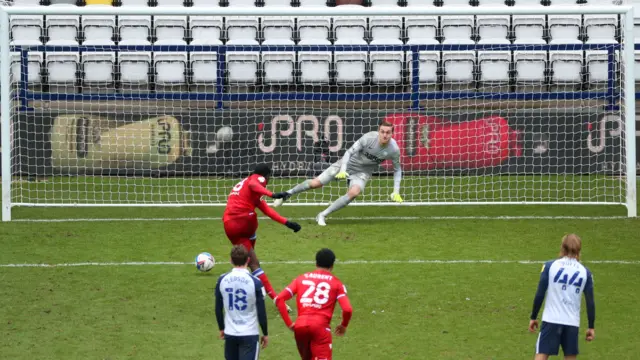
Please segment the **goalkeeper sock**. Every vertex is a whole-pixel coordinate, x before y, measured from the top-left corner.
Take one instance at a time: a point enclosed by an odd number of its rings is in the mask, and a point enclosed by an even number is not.
[[[264,272],[261,268],[259,268],[252,272],[252,275],[256,276],[262,283],[268,296],[272,299],[274,299],[277,295],[274,290],[269,281],[268,278]]]
[[[344,195],[338,199],[322,212],[321,211],[321,215],[326,216],[348,205],[354,199],[350,199],[348,195]]]
[[[309,190],[310,188],[310,186],[311,180],[305,180],[305,181],[297,185],[291,189],[287,191],[288,193],[292,195]]]

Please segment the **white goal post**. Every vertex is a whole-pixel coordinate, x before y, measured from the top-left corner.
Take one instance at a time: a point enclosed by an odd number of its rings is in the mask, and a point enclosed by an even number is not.
[[[2,219],[10,222],[12,207],[224,206],[229,190],[259,162],[270,162],[275,172],[271,190],[285,190],[325,169],[365,132],[376,130],[380,120],[392,121],[402,153],[404,205],[624,205],[630,218],[637,216],[634,8],[626,5],[506,6],[474,6],[198,7],[0,6],[0,40]],[[89,41],[87,32],[90,17],[137,16],[136,32],[142,25],[149,38],[132,41],[113,20],[114,37],[104,42]],[[354,205],[390,205],[393,168],[385,161]],[[554,38],[558,33],[544,19],[540,39],[519,38],[523,32],[539,29],[534,15],[576,19],[577,39]],[[334,182],[322,189],[299,194],[287,201],[287,205],[326,205],[346,190],[345,182]],[[160,39],[160,20],[171,16],[182,19],[163,28],[169,32],[179,28],[185,38]],[[602,40],[590,26],[614,27],[612,39]],[[25,28],[41,30],[41,37],[19,42],[26,19]],[[196,41],[194,34],[203,29],[219,38]],[[326,37],[321,39],[303,29],[323,30],[327,18]],[[77,32],[77,39],[53,38],[70,30]],[[484,30],[506,28],[505,38]],[[196,17],[214,22],[196,29]],[[282,42],[282,28],[292,37]],[[494,18],[484,29],[481,19]],[[453,19],[448,26],[438,19]],[[64,19],[54,26],[55,16]]]

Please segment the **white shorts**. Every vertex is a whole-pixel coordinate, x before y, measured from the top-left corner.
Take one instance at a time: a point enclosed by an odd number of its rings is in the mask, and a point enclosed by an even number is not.
[[[362,192],[365,189],[366,185],[372,175],[363,172],[359,172],[351,173],[347,168],[347,173],[350,173],[347,179],[348,189],[355,185],[359,187]],[[329,168],[324,171],[318,176],[318,179],[324,186],[333,180],[340,170],[340,164],[334,163]]]

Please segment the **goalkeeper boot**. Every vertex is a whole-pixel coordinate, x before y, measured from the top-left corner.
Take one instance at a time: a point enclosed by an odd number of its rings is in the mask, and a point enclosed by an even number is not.
[[[323,214],[318,214],[316,217],[316,221],[319,226],[326,226],[325,217]]]

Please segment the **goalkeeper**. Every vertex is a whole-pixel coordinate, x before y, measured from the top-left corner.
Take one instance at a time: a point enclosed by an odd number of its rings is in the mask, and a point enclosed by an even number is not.
[[[335,179],[347,179],[348,189],[347,194],[339,198],[326,209],[317,215],[316,220],[319,226],[326,226],[325,219],[328,215],[346,206],[356,198],[364,189],[372,174],[384,160],[392,160],[394,167],[394,188],[390,198],[399,204],[403,201],[399,193],[402,174],[400,160],[400,150],[396,142],[392,137],[393,133],[393,124],[384,121],[379,124],[378,131],[372,131],[365,134],[346,152],[342,159],[333,164],[316,178],[312,180],[306,180],[286,192],[293,195],[312,189],[320,188]],[[273,202],[274,207],[280,206],[285,199],[278,199]]]

